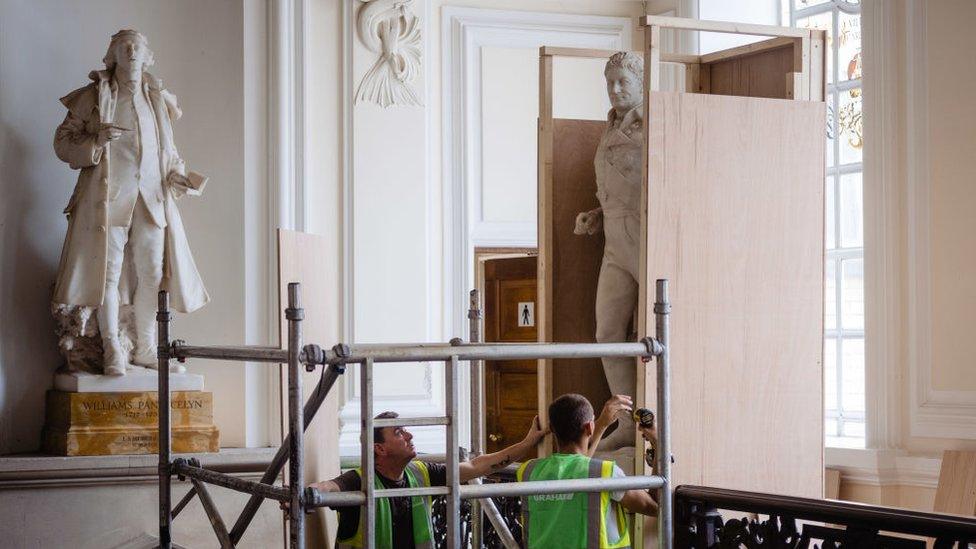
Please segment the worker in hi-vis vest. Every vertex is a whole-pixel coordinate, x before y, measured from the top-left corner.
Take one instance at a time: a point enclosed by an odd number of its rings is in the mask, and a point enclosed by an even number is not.
[[[575,549],[630,548],[631,542],[624,510],[645,515],[657,515],[657,504],[647,491],[636,489],[623,491],[535,495],[522,497],[524,547],[531,549]],[[592,459],[593,454],[605,430],[616,421],[617,414],[625,412],[629,415],[632,407],[632,397],[617,394],[606,403],[599,418],[595,420],[593,407],[584,396],[576,394],[565,394],[553,401],[548,408],[549,424],[557,442],[557,452],[545,458],[529,460],[521,465],[517,472],[517,481],[526,481],[621,477],[625,474],[614,462]],[[645,439],[654,444],[653,428],[641,431]]]
[[[446,486],[446,466],[442,463],[415,460],[416,454],[412,441],[413,435],[402,427],[374,428],[375,489]],[[431,498],[427,496],[377,498],[375,509],[375,548],[380,549],[431,549],[435,548],[431,516]],[[490,474],[520,459],[535,447],[546,434],[536,417],[523,440],[500,451],[475,457],[459,464],[460,483]],[[363,517],[359,506],[338,506],[339,521],[336,543],[336,549],[362,547],[364,536]],[[361,468],[345,472],[332,480],[311,484],[313,488],[328,492],[361,490]],[[383,412],[375,417],[378,419],[399,417],[396,412]]]

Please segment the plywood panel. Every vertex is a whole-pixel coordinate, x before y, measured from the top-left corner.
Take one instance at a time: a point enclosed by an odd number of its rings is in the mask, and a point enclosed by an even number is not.
[[[292,282],[301,282],[301,297],[305,315],[302,326],[304,343],[316,343],[327,349],[339,339],[335,313],[338,309],[338,290],[332,278],[327,275],[332,269],[328,263],[329,251],[327,240],[321,236],[279,229],[278,234],[280,336],[282,342],[287,342],[287,324],[282,311],[287,305],[287,285]],[[310,483],[333,478],[339,474],[338,432],[338,385],[330,394],[307,429],[304,441],[305,453],[305,481]],[[334,512],[318,508],[309,518],[306,537],[310,547],[332,547],[337,525]],[[319,380],[320,369],[315,372],[303,374],[303,387],[306,399]],[[287,377],[282,375],[282,401],[287,403]]]
[[[686,483],[820,498],[823,492],[822,421],[823,134],[825,105],[815,102],[653,92],[650,97],[648,175],[646,288],[659,278],[671,279],[672,426],[675,486]],[[656,386],[653,368],[647,368],[645,400],[653,403]],[[653,313],[648,312],[647,327],[654,327]]]
[[[944,451],[939,480],[935,496],[934,511],[941,513],[948,513],[969,516],[976,515],[976,451]]]
[[[786,75],[795,71],[793,44],[789,43],[784,46],[710,63],[710,94],[772,98],[790,98]]]
[[[595,310],[596,292],[604,241],[602,233],[594,235],[575,235],[573,231],[577,214],[598,207],[593,159],[606,123],[598,121],[555,119],[553,124],[551,208],[545,218],[549,226],[550,236],[552,300],[546,314],[552,328],[551,342],[594,342],[596,333]],[[583,393],[598,408],[610,396],[600,360],[596,359],[553,361],[551,388],[553,397],[569,392]]]

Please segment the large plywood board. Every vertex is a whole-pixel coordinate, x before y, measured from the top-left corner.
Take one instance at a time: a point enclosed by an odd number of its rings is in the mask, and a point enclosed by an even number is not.
[[[650,95],[647,220],[646,288],[658,278],[671,280],[672,442],[675,456],[674,485],[694,484],[820,498],[823,490],[822,361],[823,265],[824,103],[692,94],[654,92]],[[656,384],[652,362],[646,370],[644,402],[654,403]],[[653,331],[653,306],[646,303],[646,325]]]
[[[577,214],[599,207],[593,160],[606,123],[601,121],[554,119],[552,128],[552,180],[547,202],[549,206],[540,219],[548,225],[550,238],[541,245],[539,260],[548,264],[541,270],[551,273],[551,296],[543,313],[546,317],[545,325],[550,327],[549,342],[594,342],[596,332],[595,309],[596,293],[604,243],[602,232],[594,235],[577,235],[573,232]],[[610,396],[600,359],[553,360],[550,384],[551,392],[550,399],[565,393],[574,392],[586,396],[598,409]]]
[[[325,348],[331,347],[338,339],[338,328],[336,318],[338,291],[335,277],[330,275],[334,270],[327,259],[335,255],[329,253],[328,241],[322,236],[280,229],[278,233],[279,307],[280,342],[287,342],[287,325],[283,311],[287,304],[287,284],[294,282],[301,283],[301,299],[305,314],[302,324],[304,344],[315,343]],[[340,473],[338,443],[339,430],[338,419],[338,383],[329,395],[308,427],[304,439],[306,484],[337,477]],[[326,509],[317,509],[307,517],[306,539],[309,547],[332,547],[337,529],[336,513]],[[311,373],[302,373],[304,395],[303,403],[319,381],[321,369]],[[282,368],[282,415],[287,423],[287,368]]]
[[[972,516],[976,515],[976,451],[949,450],[944,452],[935,498],[934,507],[934,512]]]

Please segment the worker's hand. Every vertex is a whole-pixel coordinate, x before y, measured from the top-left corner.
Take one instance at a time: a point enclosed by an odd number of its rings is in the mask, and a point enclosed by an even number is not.
[[[528,431],[525,436],[524,441],[533,446],[538,444],[550,432],[548,427],[544,429],[541,427],[541,423],[539,417],[535,416]]]
[[[650,427],[643,427],[639,422],[637,426],[644,440],[648,442],[652,448],[656,448],[657,442],[656,423]]]
[[[596,420],[596,424],[597,428],[603,427],[604,428],[608,427],[618,420],[621,414],[631,415],[633,405],[632,398],[627,395],[614,395],[605,403],[599,416]]]
[[[601,231],[603,223],[602,208],[599,208],[585,212],[582,212],[577,215],[575,222],[574,234],[579,235],[592,235]]]

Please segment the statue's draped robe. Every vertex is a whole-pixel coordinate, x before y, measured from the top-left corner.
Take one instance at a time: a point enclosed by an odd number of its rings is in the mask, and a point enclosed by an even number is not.
[[[56,131],[54,145],[58,157],[80,172],[74,191],[64,211],[68,218],[68,229],[61,255],[53,300],[55,304],[91,307],[99,307],[103,301],[105,285],[109,190],[110,154],[95,142],[101,124],[111,124],[114,118],[117,93],[113,88],[111,72],[102,70],[89,73],[93,83],[72,92],[60,100],[68,109],[68,114]],[[166,223],[162,282],[160,288],[169,292],[171,309],[182,312],[192,312],[208,302],[209,298],[193,259],[172,189],[164,183],[163,188]],[[143,73],[158,131],[160,164],[164,178],[171,171],[186,172],[174,143],[172,122],[181,115],[174,96],[162,88],[161,82],[148,73]],[[123,303],[130,303],[135,286],[133,269],[125,261],[119,288]]]

